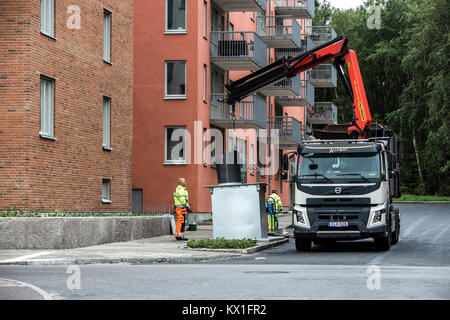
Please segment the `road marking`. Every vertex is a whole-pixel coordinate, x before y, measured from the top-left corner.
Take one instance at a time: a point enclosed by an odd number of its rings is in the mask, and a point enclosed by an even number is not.
[[[418,220],[407,228],[403,234],[400,235],[407,236],[412,233],[413,230],[424,221],[428,218],[430,217],[428,216],[424,216],[423,218]]]
[[[21,286],[28,287],[34,290],[35,291],[45,299],[43,300],[53,300],[53,298],[49,293],[42,289],[31,284],[15,280],[0,278],[1,281],[12,282],[19,284]]]
[[[53,253],[53,251],[48,251],[50,252],[40,252],[23,256],[7,260],[1,261],[0,262],[0,263],[4,263],[17,262],[22,261],[40,256],[47,255],[51,253]]]
[[[437,233],[436,237],[433,238],[432,243],[436,243],[439,238],[445,234],[450,227],[450,225],[446,225],[448,226],[438,234]]]

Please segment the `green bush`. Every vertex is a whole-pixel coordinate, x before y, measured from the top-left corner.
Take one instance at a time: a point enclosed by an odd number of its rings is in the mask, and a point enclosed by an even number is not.
[[[199,248],[220,249],[243,249],[251,247],[256,245],[257,241],[252,239],[230,239],[219,238],[215,239],[190,240],[186,243],[189,248]]]

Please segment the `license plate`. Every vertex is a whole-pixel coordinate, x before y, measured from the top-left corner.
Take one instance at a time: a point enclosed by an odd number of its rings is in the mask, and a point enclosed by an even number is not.
[[[331,227],[348,227],[348,223],[347,221],[341,222],[331,221],[333,222],[328,222],[328,226]]]

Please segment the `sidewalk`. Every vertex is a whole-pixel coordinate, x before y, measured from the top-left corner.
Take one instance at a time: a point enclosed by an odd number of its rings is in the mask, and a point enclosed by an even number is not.
[[[145,264],[161,262],[189,262],[218,259],[223,259],[240,256],[244,254],[249,254],[288,242],[288,238],[270,236],[268,241],[259,241],[256,246],[251,248],[242,250],[238,249],[191,249],[186,246],[187,241],[176,241],[173,236],[169,235],[159,237],[87,247],[74,249],[60,250],[0,250],[0,265],[9,265],[13,264],[28,265],[58,265],[113,263],[122,263]],[[196,231],[185,231],[185,237],[191,240],[205,239],[212,238],[212,225],[199,225]],[[279,221],[281,229],[291,224],[291,213],[287,214],[280,214]]]

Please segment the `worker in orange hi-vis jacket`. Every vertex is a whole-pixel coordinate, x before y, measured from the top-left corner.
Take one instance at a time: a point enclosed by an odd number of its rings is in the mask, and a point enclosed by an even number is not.
[[[173,195],[174,197],[174,203],[176,210],[176,214],[177,220],[176,225],[175,236],[176,240],[189,240],[183,236],[184,231],[186,222],[186,215],[189,210],[190,213],[191,209],[188,200],[188,192],[186,188],[186,180],[183,178],[179,178],[178,183]]]

